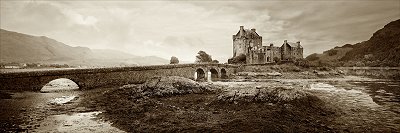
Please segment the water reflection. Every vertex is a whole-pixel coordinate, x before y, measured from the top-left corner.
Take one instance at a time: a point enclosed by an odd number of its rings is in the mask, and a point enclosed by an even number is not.
[[[44,132],[71,132],[78,133],[97,132],[109,132],[116,133],[125,132],[123,131],[111,126],[111,124],[103,121],[95,120],[96,116],[102,112],[96,112],[74,113],[75,114],[67,115],[68,114],[55,115],[47,117],[40,125],[43,125],[33,131]]]
[[[350,83],[357,86],[361,86],[365,87],[365,92],[366,92],[372,97],[373,101],[380,105],[387,107],[392,111],[396,113],[400,114],[400,82],[398,81],[393,81],[390,80],[386,81],[372,81],[352,82],[348,82]]]
[[[50,104],[64,104],[69,102],[75,99],[76,98],[78,97],[76,96],[61,96],[63,97],[58,97],[50,100]]]

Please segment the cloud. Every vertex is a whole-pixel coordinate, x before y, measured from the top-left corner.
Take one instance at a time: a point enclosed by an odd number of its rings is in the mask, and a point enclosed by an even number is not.
[[[257,33],[263,36],[264,45],[274,44],[281,45],[283,40],[296,41],[301,41],[306,55],[316,52],[321,52],[335,46],[367,40],[373,33],[391,21],[399,19],[400,13],[400,1],[326,1],[322,2],[316,1],[234,1],[230,2],[220,1],[207,1],[203,2],[197,1],[115,1],[15,1],[1,1],[1,28],[34,35],[44,35],[73,46],[84,46],[92,48],[106,48],[119,50],[136,55],[147,56],[155,55],[168,59],[172,56],[177,56],[180,60],[193,61],[197,52],[202,49],[221,62],[225,62],[232,54],[232,35],[238,32],[240,25],[250,28],[257,28]]]
[[[98,21],[96,17],[90,16],[84,16],[80,14],[72,12],[64,12],[64,14],[68,16],[71,20],[77,24],[89,26],[95,26],[95,25],[97,22]]]
[[[22,3],[18,2],[5,1],[1,1],[1,27],[20,30],[25,31],[31,34],[41,34],[54,31],[59,29],[63,27],[63,26],[67,21],[67,19],[61,11],[57,8],[49,4],[44,3],[26,2]]]

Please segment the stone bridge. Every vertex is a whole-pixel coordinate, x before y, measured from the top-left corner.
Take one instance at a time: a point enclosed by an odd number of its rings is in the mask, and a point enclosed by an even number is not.
[[[104,86],[119,85],[141,83],[145,82],[148,79],[155,76],[179,76],[197,80],[203,81],[227,78],[234,73],[235,73],[237,66],[222,64],[177,64],[175,65],[164,65],[146,66],[128,67],[106,68],[75,69],[48,70],[23,72],[3,73],[0,74],[0,90],[15,90],[36,91],[40,91],[44,85],[55,79],[64,78],[70,79],[78,85],[80,89],[89,89]]]

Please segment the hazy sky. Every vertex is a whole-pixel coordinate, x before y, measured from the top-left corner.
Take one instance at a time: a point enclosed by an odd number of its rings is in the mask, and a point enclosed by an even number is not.
[[[194,61],[197,51],[204,50],[214,58],[224,62],[232,56],[232,35],[237,33],[241,24],[246,28],[255,28],[263,38],[263,45],[275,44],[280,46],[285,39],[291,42],[301,41],[304,48],[304,56],[317,52],[321,52],[338,45],[351,44],[369,39],[374,32],[393,20],[400,19],[400,0],[382,0],[378,1],[366,0],[356,0],[320,1],[312,0],[290,1],[175,1],[92,1],[88,0],[82,1],[19,1],[15,2],[1,0],[0,28],[33,35],[50,37],[71,46],[82,46],[99,49],[114,49],[141,56],[147,56],[154,55],[168,59],[172,56],[176,56],[181,60]]]

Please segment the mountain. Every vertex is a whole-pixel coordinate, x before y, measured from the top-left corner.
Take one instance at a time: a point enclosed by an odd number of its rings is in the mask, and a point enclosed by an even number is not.
[[[0,62],[35,62],[47,60],[69,60],[73,59],[86,58],[89,53],[91,52],[89,48],[81,47],[73,47],[69,46],[57,41],[43,36],[39,37],[17,33],[0,29]]]
[[[352,45],[351,44],[347,44],[341,47],[336,47],[327,51],[321,54],[315,54],[309,55],[306,59],[313,63],[326,64],[336,66],[400,66],[400,18],[399,20],[393,21],[386,25],[381,29],[375,32],[369,40]]]
[[[143,56],[145,57],[136,58],[132,58],[139,64],[144,64],[153,65],[157,65],[162,63],[163,64],[169,64],[170,62],[170,61],[160,57],[154,56]]]
[[[73,47],[44,36],[35,36],[23,34],[6,30],[0,29],[0,63],[8,63],[12,62],[21,63],[32,63],[55,64],[65,64],[78,66],[121,66],[144,65],[155,65],[166,64],[170,61],[159,57],[152,56],[150,57],[145,57],[137,56],[115,50],[101,49],[90,49],[86,47]]]

